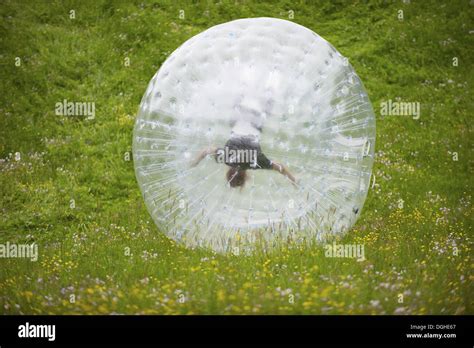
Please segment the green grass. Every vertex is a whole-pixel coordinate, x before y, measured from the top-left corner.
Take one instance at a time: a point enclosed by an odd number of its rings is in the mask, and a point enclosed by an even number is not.
[[[474,38],[474,6],[468,1],[414,1],[408,4],[390,1],[313,3],[288,1],[256,3],[243,1],[212,3],[80,1],[0,1],[0,159],[0,243],[38,243],[40,260],[0,258],[0,314],[186,313],[205,314],[239,313],[260,314],[473,314],[472,261],[472,179],[473,169],[472,98]],[[354,228],[339,242],[365,245],[366,261],[325,257],[323,246],[284,245],[272,251],[257,250],[252,256],[219,255],[205,250],[188,250],[165,237],[153,223],[145,207],[135,179],[132,161],[124,161],[124,153],[131,150],[134,117],[148,82],[169,54],[187,39],[213,25],[239,18],[266,16],[288,19],[288,10],[294,10],[294,21],[312,29],[333,44],[352,64],[365,85],[377,115],[377,138],[374,171],[377,183],[370,191],[361,217]],[[380,102],[395,98],[421,103],[421,119],[396,116],[379,117]],[[55,104],[63,100],[96,102],[96,119],[55,116]],[[397,19],[399,9],[404,10],[404,21]],[[75,10],[76,19],[69,19],[69,10]],[[459,66],[453,67],[452,58],[458,56]],[[179,19],[179,9],[185,10],[185,19]],[[21,66],[15,66],[15,57],[21,57]],[[129,56],[131,65],[124,66],[124,58]],[[454,161],[451,152],[457,152],[459,161]],[[13,158],[18,151],[22,159]]]

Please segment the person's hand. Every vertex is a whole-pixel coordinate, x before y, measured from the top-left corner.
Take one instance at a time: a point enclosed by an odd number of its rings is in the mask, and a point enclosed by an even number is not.
[[[298,188],[300,187],[300,179],[293,178],[293,180],[291,180],[293,187]]]

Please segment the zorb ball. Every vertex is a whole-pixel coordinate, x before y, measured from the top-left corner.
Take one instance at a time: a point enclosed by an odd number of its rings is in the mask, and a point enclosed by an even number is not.
[[[151,80],[141,102],[133,136],[133,154],[136,176],[147,207],[159,230],[190,247],[205,247],[221,252],[241,252],[261,243],[267,247],[281,242],[325,240],[327,236],[344,233],[350,229],[360,215],[368,190],[374,156],[375,134],[375,118],[369,99],[361,81],[347,60],[329,43],[311,30],[289,21],[271,18],[253,18],[236,20],[215,26],[189,39],[171,54]],[[217,160],[215,151],[246,136],[252,137],[253,149],[257,148],[269,161],[264,168],[246,170],[245,185],[238,187],[230,186],[227,173],[233,167]],[[271,170],[272,162],[284,165],[294,178],[294,182],[277,170]]]

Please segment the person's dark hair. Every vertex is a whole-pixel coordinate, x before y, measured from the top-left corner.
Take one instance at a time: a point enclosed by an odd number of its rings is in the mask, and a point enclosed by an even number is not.
[[[226,175],[227,181],[230,185],[230,186],[234,188],[239,187],[243,187],[245,183],[247,177],[246,170],[242,170],[237,167],[232,167],[227,171]]]

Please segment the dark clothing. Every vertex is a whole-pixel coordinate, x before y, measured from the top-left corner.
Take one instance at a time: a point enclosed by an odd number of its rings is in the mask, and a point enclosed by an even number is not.
[[[235,137],[228,140],[223,148],[219,148],[216,152],[216,161],[225,163],[227,165],[233,167],[238,167],[243,170],[252,169],[272,169],[272,161],[267,158],[262,152],[258,141],[255,137],[249,136],[243,136],[241,137]]]

